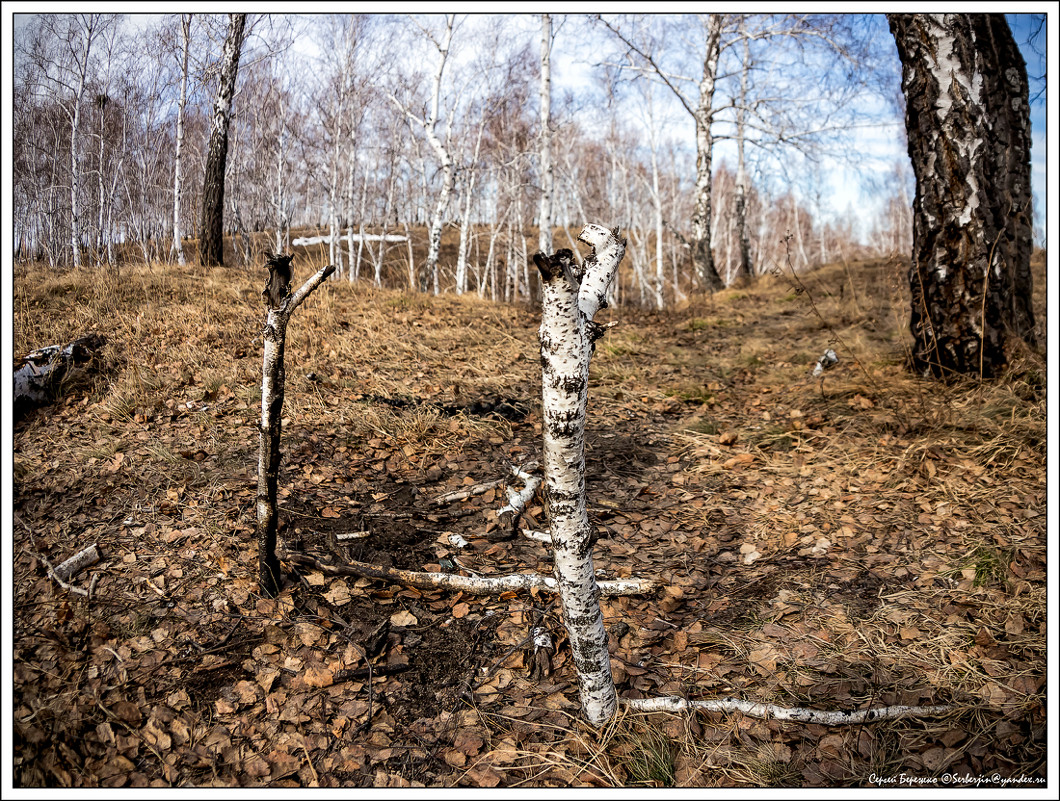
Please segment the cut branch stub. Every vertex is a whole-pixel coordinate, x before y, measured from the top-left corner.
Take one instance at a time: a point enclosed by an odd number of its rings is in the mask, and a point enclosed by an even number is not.
[[[290,284],[292,276],[291,263],[294,257],[290,255],[271,255],[264,266],[269,270],[269,277],[268,282],[262,292],[268,306],[274,309],[278,309],[284,300],[290,293]]]

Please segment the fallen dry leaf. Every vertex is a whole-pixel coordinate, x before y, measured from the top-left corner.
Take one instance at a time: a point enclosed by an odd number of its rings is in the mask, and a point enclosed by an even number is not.
[[[389,619],[391,624],[397,626],[406,627],[418,625],[419,620],[411,613],[406,610],[402,610],[391,615]]]
[[[303,677],[306,685],[312,687],[326,687],[334,684],[334,675],[331,670],[318,666],[313,665],[306,668]]]

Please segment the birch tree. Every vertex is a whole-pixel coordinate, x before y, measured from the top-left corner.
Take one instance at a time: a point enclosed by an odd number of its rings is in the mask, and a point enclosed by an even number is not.
[[[188,91],[189,65],[192,20],[194,15],[190,14],[181,14],[179,19],[181,35],[179,94],[176,123],[173,190],[173,229],[172,250],[176,255],[179,264],[185,265],[185,257],[182,244],[181,215],[181,197],[183,186],[182,158],[184,145],[184,128]]]
[[[92,80],[97,45],[107,29],[113,28],[119,21],[114,15],[88,14],[38,15],[34,33],[22,52],[35,66],[34,74],[40,88],[56,100],[67,120],[68,198],[70,263],[76,268],[81,265],[81,250],[84,221],[82,211],[82,115],[85,95]]]
[[[711,185],[714,139],[712,128],[716,113],[715,103],[723,30],[726,20],[722,14],[700,14],[698,18],[702,32],[702,43],[697,53],[697,60],[702,63],[698,80],[677,74],[666,68],[655,53],[655,42],[639,43],[615,23],[600,16],[596,17],[627,47],[637,69],[652,72],[669,89],[694,122],[696,150],[696,175],[689,247],[702,285],[711,291],[719,290],[723,283],[716,269],[711,243],[712,202]]]
[[[223,222],[225,183],[225,171],[228,153],[228,136],[232,105],[246,25],[247,14],[230,14],[228,31],[223,46],[217,92],[214,104],[203,188],[201,220],[199,234],[199,263],[205,266],[223,265]]]
[[[916,179],[912,265],[909,278],[912,295],[911,331],[914,340],[912,357],[915,369],[941,377],[954,373],[994,377],[1005,367],[1008,331],[1032,345],[1035,341],[1030,264],[1032,225],[1030,174],[1030,125],[1026,66],[1003,14],[894,14],[888,17],[901,62],[908,148]]]
[[[581,267],[570,250],[562,249],[552,256],[536,253],[533,258],[542,276],[543,307],[540,337],[543,393],[543,437],[545,492],[556,576],[567,630],[578,677],[582,706],[590,722],[599,726],[613,715],[618,704],[600,606],[590,544],[591,527],[586,510],[584,436],[588,391],[589,365],[595,342],[606,330],[593,319],[597,311],[606,306],[606,296],[625,250],[625,241],[602,226],[589,223],[578,238],[594,249]]]
[[[434,294],[440,293],[439,274],[439,260],[442,229],[449,200],[455,186],[455,166],[450,144],[453,122],[453,114],[449,113],[444,123],[444,130],[439,132],[442,110],[442,87],[456,25],[456,15],[449,14],[444,16],[444,23],[440,32],[421,26],[421,30],[430,42],[436,52],[430,86],[429,105],[425,114],[416,114],[411,98],[402,101],[395,93],[390,94],[391,100],[406,116],[411,124],[421,131],[434,154],[440,176],[438,192],[430,217],[428,237],[428,250],[425,265],[425,279],[429,280]]]
[[[748,92],[748,82],[751,57],[749,40],[745,35],[742,44],[743,67],[740,72],[739,100],[736,111],[737,165],[735,210],[737,234],[739,245],[739,258],[737,276],[749,282],[755,276],[751,261],[747,221],[747,175],[745,154],[746,124]],[[741,21],[740,29],[741,35],[746,31]]]

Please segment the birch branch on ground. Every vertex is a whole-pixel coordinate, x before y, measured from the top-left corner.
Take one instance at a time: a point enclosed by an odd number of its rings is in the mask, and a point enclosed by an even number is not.
[[[509,485],[506,489],[508,504],[496,512],[498,518],[507,513],[517,515],[522,512],[533,497],[542,482],[542,478],[529,473],[529,469],[536,468],[536,464],[523,469],[513,466],[511,470],[514,477],[524,482],[524,488],[518,492]]]
[[[14,383],[13,398],[16,417],[30,407],[49,403],[58,393],[64,382],[96,357],[107,341],[105,337],[91,333],[62,346],[52,345],[34,351],[22,357],[20,366],[15,370],[13,378]]]
[[[291,266],[292,256],[271,256],[266,265],[271,275],[263,293],[268,308],[263,333],[264,347],[257,497],[257,533],[259,556],[259,584],[262,594],[275,597],[281,586],[280,564],[276,554],[278,521],[277,506],[278,476],[281,457],[280,453],[281,425],[285,378],[284,355],[286,330],[292,313],[336,268],[331,265],[324,267],[306,281],[294,295],[290,295]]]
[[[606,296],[625,250],[625,241],[618,238],[618,229],[611,231],[599,225],[587,224],[578,238],[594,250],[580,267],[570,250],[563,249],[550,256],[539,253],[532,257],[542,276],[543,308],[539,335],[542,365],[545,496],[561,603],[579,681],[580,699],[588,721],[599,727],[614,715],[618,704],[592,560],[590,537],[591,529],[586,507],[585,486],[584,433],[588,392],[589,365],[596,340],[606,329],[592,321],[597,311],[606,306]]]
[[[52,572],[58,580],[68,581],[85,569],[101,561],[102,556],[97,544],[92,544],[67,559],[54,568]]]
[[[511,574],[503,576],[471,577],[445,573],[433,573],[392,568],[355,561],[338,564],[327,562],[306,553],[284,550],[281,557],[291,562],[316,569],[329,576],[352,576],[390,581],[425,590],[445,589],[454,590],[476,595],[492,595],[510,591],[528,591],[536,588],[540,591],[554,593],[558,591],[558,584],[555,578],[538,574]],[[653,592],[658,586],[656,582],[640,579],[602,581],[598,583],[600,594],[607,597],[622,595],[644,594]]]
[[[657,697],[642,699],[622,699],[622,705],[632,710],[646,712],[680,712],[692,710],[712,711],[726,713],[739,712],[750,717],[793,721],[831,726],[851,725],[910,716],[927,717],[942,715],[954,711],[952,706],[891,706],[849,711],[830,711],[796,707],[792,708],[731,698],[692,701],[679,697]]]

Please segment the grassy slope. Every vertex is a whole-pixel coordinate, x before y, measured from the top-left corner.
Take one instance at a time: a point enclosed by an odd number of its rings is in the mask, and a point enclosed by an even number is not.
[[[896,265],[831,266],[804,277],[801,288],[773,276],[661,315],[606,310],[621,325],[600,343],[593,367],[588,445],[590,500],[601,535],[596,560],[607,575],[660,576],[669,586],[659,597],[607,601],[620,693],[722,695],[834,709],[884,703],[954,703],[951,718],[837,730],[719,716],[624,718],[599,736],[577,723],[570,665],[560,646],[548,681],[530,680],[520,641],[540,614],[559,633],[554,609],[533,599],[475,600],[356,583],[345,606],[313,579],[271,602],[254,594],[253,495],[260,397],[261,274],[165,266],[111,273],[22,273],[15,277],[15,354],[97,330],[109,338],[104,371],[51,409],[34,413],[14,431],[16,784],[272,783],[387,784],[867,784],[871,773],[1044,775],[1046,405],[1043,362],[1027,353],[999,383],[939,386],[903,371],[904,301]],[[333,281],[298,310],[288,333],[284,512],[292,535],[323,546],[321,533],[400,515],[446,489],[502,476],[505,462],[533,458],[540,443],[535,310],[448,296],[436,298]],[[454,621],[484,649],[470,660],[495,671],[470,702],[447,696],[445,710],[382,678],[370,727],[363,685],[304,683],[306,667],[355,665],[358,658],[335,633],[313,640],[303,627],[357,608],[367,617],[402,608],[430,627]],[[108,554],[90,604],[46,579],[41,556],[55,563],[93,541]],[[499,548],[483,540],[462,561],[480,571],[550,569],[546,553],[528,544]],[[509,397],[533,409],[522,422],[438,411],[483,397]],[[434,520],[436,530],[481,534],[498,504],[490,494],[461,506],[475,514]],[[418,568],[452,555],[431,534],[427,554],[390,552],[397,566]],[[807,375],[830,342],[842,360],[820,383]],[[209,645],[245,642],[244,662],[217,663]],[[379,397],[411,398],[438,404],[400,407],[379,403]],[[304,720],[284,713],[294,699],[311,710]],[[418,671],[417,648],[404,631],[402,647]]]

